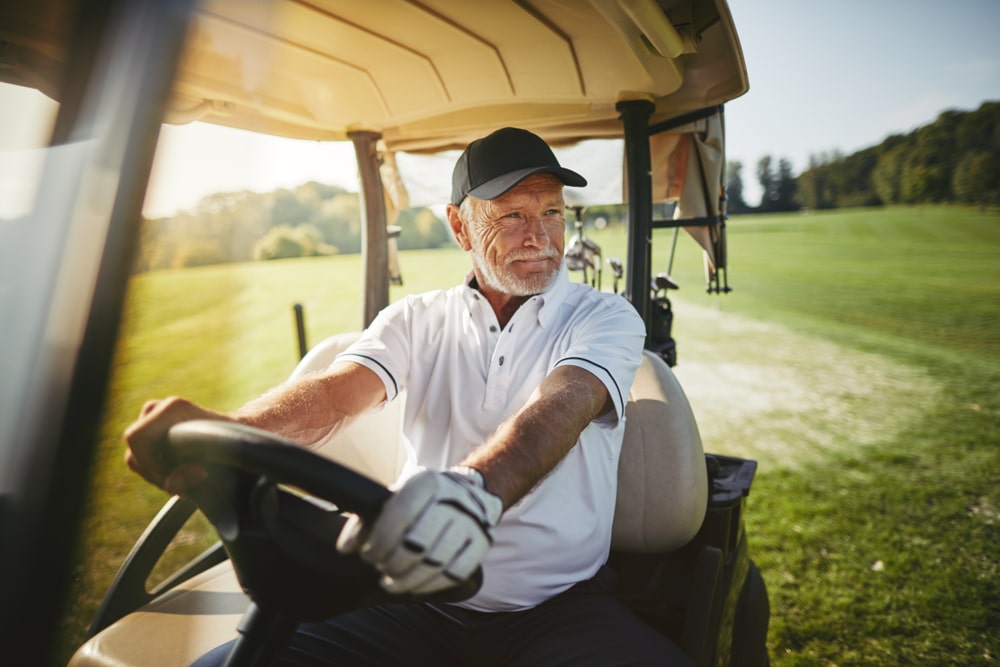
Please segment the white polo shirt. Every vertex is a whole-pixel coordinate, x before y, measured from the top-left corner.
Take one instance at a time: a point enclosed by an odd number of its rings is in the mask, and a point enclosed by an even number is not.
[[[467,285],[407,297],[383,310],[359,340],[337,358],[363,364],[383,380],[389,401],[407,391],[402,434],[409,458],[404,477],[422,469],[445,469],[460,462],[491,435],[502,422],[523,407],[534,390],[555,367],[568,364],[587,369],[603,382],[614,404],[615,412],[589,424],[572,450],[540,484],[504,514],[494,532],[494,543],[483,564],[484,582],[480,592],[460,606],[485,611],[505,611],[529,608],[593,576],[608,558],[617,482],[617,468],[624,428],[624,405],[640,361],[645,331],[637,312],[623,297],[598,291],[581,283],[570,282],[565,266],[547,291],[524,302],[502,331],[486,297]]]

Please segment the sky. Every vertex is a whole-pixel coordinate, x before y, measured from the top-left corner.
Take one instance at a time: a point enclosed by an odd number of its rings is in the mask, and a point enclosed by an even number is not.
[[[839,0],[831,3],[808,0],[728,0],[741,41],[750,79],[750,92],[726,105],[727,156],[744,164],[744,183],[755,181],[756,162],[764,155],[791,160],[795,174],[808,167],[810,157],[838,151],[845,155],[880,143],[891,134],[905,133],[933,121],[945,109],[974,110],[987,100],[1000,101],[1000,0]]]
[[[795,174],[807,167],[810,157],[838,152],[846,154],[877,144],[894,133],[905,133],[932,121],[945,109],[973,110],[986,100],[1000,100],[1000,40],[995,35],[1000,22],[1000,0],[841,0],[823,3],[807,0],[729,0],[749,72],[750,92],[726,105],[727,156],[742,163],[746,198],[752,205],[760,197],[754,170],[763,155],[790,160]],[[198,123],[181,126],[164,125],[144,213],[154,218],[193,208],[206,193],[247,189],[261,191],[293,187],[312,180],[358,188],[353,150],[350,145],[284,140]],[[30,122],[13,116],[3,97],[11,93],[0,89],[0,217],[16,200],[15,191],[39,161],[38,151],[26,150],[27,125],[37,127],[52,103],[42,97],[26,107],[32,109]],[[445,159],[439,171],[446,180],[451,170]]]

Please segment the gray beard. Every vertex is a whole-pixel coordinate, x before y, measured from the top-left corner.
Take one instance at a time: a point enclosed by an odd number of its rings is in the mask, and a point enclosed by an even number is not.
[[[477,272],[488,287],[511,296],[531,296],[545,291],[552,283],[559,271],[559,265],[555,266],[551,272],[546,275],[527,278],[522,278],[509,272],[502,272],[485,260],[478,247],[474,247],[472,255],[474,266]]]

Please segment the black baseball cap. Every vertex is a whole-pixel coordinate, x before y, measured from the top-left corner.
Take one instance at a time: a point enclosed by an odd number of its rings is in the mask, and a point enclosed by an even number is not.
[[[453,174],[452,204],[460,204],[467,195],[480,199],[493,199],[500,196],[529,176],[539,173],[552,173],[566,185],[580,187],[587,185],[586,179],[578,173],[562,167],[549,146],[542,138],[527,130],[507,127],[470,143],[457,161]]]

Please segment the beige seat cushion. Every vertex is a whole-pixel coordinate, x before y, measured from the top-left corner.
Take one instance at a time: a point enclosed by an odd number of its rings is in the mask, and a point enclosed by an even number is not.
[[[236,637],[236,628],[250,600],[242,593],[229,561],[216,566],[173,589],[142,608],[110,626],[84,644],[69,662],[68,667],[188,667],[195,659],[209,650]]]
[[[643,553],[670,552],[686,544],[700,529],[707,508],[708,484],[704,453],[696,422],[689,403],[672,371],[660,357],[649,351],[645,351],[626,405],[626,426],[618,474],[619,484],[612,538],[612,549]]]
[[[400,445],[405,391],[399,397],[380,410],[361,416],[333,438],[329,438],[318,447],[317,451],[352,469],[386,485],[394,481],[402,470],[406,459],[406,453]],[[360,333],[350,332],[332,336],[320,342],[305,355],[290,376],[292,380],[326,369],[337,355],[357,339]]]

